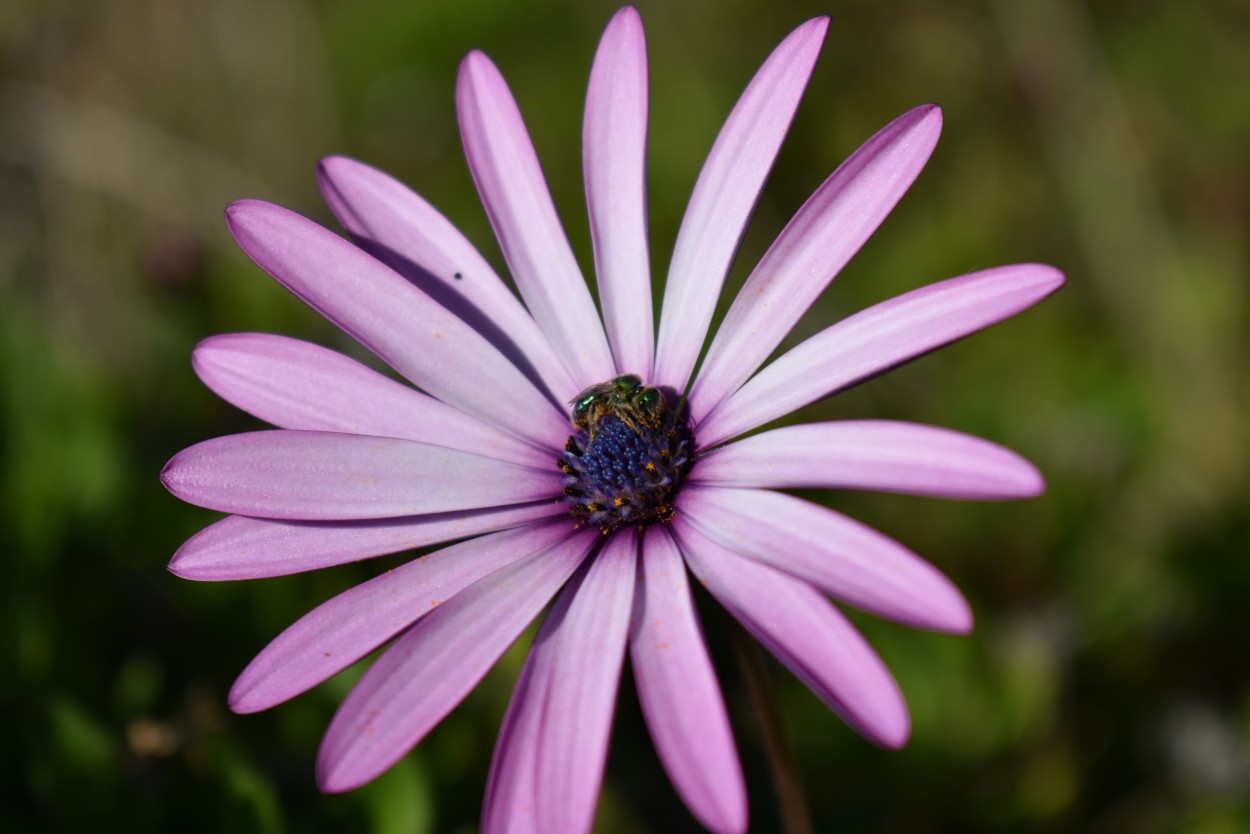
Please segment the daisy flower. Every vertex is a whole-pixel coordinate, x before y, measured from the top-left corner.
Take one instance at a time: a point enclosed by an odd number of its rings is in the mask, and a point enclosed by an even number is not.
[[[888,669],[830,598],[900,623],[961,634],[973,625],[969,606],[949,580],[902,545],[832,510],[776,490],[788,488],[861,489],[965,499],[1024,499],[1044,490],[1038,470],[1010,450],[954,431],[891,421],[824,422],[753,432],[782,416],[1028,308],[1061,286],[1062,275],[1040,264],[989,269],[927,286],[845,318],[765,364],[791,329],[899,200],[932,153],[942,120],[936,105],[909,110],[869,139],[805,202],[750,275],[694,372],[726,273],[811,73],[827,27],[823,17],[801,25],[765,60],[729,116],[700,172],[676,241],[655,333],[645,209],[646,55],[640,16],[626,7],[608,25],[591,70],[584,120],[584,174],[602,318],[573,256],[516,104],[495,65],[476,51],[460,67],[455,102],[468,163],[520,296],[519,301],[470,243],[426,201],[387,175],[348,158],[330,157],[318,169],[322,192],[353,243],[278,205],[245,199],[226,210],[230,231],[250,259],[407,379],[412,388],[329,349],[276,335],[232,334],[207,339],[194,350],[194,370],[216,394],[278,428],[212,439],[178,453],[161,474],[167,489],[186,502],[231,514],[188,540],[170,563],[174,574],[198,580],[237,580],[289,574],[417,548],[443,547],[323,603],[276,638],[244,671],[229,694],[235,712],[261,711],[302,693],[392,640],[343,702],[323,739],[316,775],[325,792],[350,791],[389,769],[451,711],[554,598],[526,661],[498,738],[484,806],[483,831],[589,831],[600,787],[620,672],[628,651],[646,724],[667,774],[698,821],[715,832],[744,832],[748,815],[742,773],[720,690],[692,604],[690,575],[849,725],[876,744],[897,748],[909,737],[908,709]]]

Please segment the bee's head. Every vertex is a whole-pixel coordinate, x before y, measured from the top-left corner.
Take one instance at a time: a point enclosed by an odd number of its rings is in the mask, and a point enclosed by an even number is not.
[[[612,389],[613,393],[623,398],[633,396],[642,386],[642,381],[639,376],[632,374],[627,374],[616,377],[608,383]]]

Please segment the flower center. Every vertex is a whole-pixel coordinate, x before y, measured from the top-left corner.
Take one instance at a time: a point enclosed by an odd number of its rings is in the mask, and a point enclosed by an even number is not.
[[[638,376],[626,375],[587,389],[571,403],[573,430],[558,464],[563,472],[564,499],[578,525],[597,524],[606,536],[622,525],[644,526],[670,521],[675,514],[673,500],[692,462],[693,438],[684,420],[668,409],[659,389],[643,385]]]

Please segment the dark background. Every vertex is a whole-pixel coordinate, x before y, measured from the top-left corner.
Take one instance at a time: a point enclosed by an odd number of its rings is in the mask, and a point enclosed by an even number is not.
[[[971,638],[941,637],[856,617],[899,678],[913,711],[913,741],[900,753],[879,751],[857,737],[779,667],[770,666],[818,832],[1233,832],[1250,830],[1247,504],[1247,235],[1250,218],[1250,12],[1244,2],[844,2],[781,4],[752,0],[640,3],[651,51],[650,216],[654,273],[660,278],[701,159],[743,86],[785,32],[817,13],[833,17],[823,55],[730,280],[736,286],[794,210],[846,155],[893,116],[928,100],[945,107],[945,133],[931,163],[902,204],[801,325],[796,335],[921,284],[1004,262],[1040,260],[1064,269],[1068,287],[1024,316],[799,414],[804,420],[865,415],[930,422],[983,435],[1019,450],[1043,468],[1051,488],[1042,500],[979,506],[885,495],[818,494],[927,556],[966,591],[979,621]],[[580,115],[592,51],[615,6],[601,2],[205,0],[7,1],[0,7],[0,591],[3,618],[1,823],[9,830],[473,832],[495,733],[524,652],[521,644],[412,755],[374,784],[344,797],[316,794],[312,766],[319,737],[355,672],[261,716],[232,716],[224,703],[232,679],[267,641],[311,606],[379,570],[376,562],[283,579],[213,585],[178,580],[163,569],[176,547],[216,516],[176,501],[156,481],[163,462],[187,444],[258,425],[215,398],[192,375],[188,355],[199,338],[241,329],[282,333],[353,351],[345,338],[247,262],[229,239],[220,212],[235,197],[267,197],[332,225],[312,177],[319,156],[344,152],[392,172],[430,199],[502,266],[459,149],[452,90],[459,58],[476,46],[494,57],[517,94],[582,266],[591,264],[580,174]],[[598,832],[694,831],[653,754],[626,677],[597,827]],[[754,832],[780,827],[755,721],[715,614],[705,613],[748,774]]]

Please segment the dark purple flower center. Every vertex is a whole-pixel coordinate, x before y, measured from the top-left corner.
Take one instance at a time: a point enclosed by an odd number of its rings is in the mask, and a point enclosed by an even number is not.
[[[674,499],[693,460],[693,437],[685,422],[666,408],[656,389],[646,389],[655,392],[660,404],[644,414],[626,404],[606,404],[594,421],[580,427],[576,424],[558,464],[563,472],[564,499],[578,525],[591,524],[599,526],[605,535],[626,524],[640,527],[670,521],[675,514]]]

